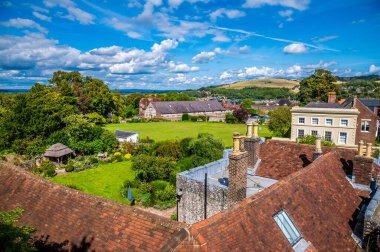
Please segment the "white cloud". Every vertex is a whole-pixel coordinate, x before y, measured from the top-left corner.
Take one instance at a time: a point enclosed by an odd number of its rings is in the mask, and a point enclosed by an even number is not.
[[[172,61],[170,61],[168,65],[169,66],[169,70],[170,72],[183,73],[199,71],[199,67],[194,66],[190,67],[189,65],[182,63],[176,63]]]
[[[97,48],[89,51],[90,54],[97,55],[106,55],[111,56],[116,54],[122,51],[122,48],[119,46],[117,46],[113,45],[115,46],[105,47]]]
[[[33,11],[32,14],[37,18],[43,21],[51,22],[51,17],[45,15],[35,11]]]
[[[301,74],[302,70],[301,66],[299,65],[294,65],[292,66],[288,68],[287,67],[286,73],[287,75],[292,76],[297,76]]]
[[[216,53],[214,52],[208,52],[202,51],[202,52],[196,55],[192,58],[192,62],[195,63],[207,63],[215,59]]]
[[[178,45],[178,41],[177,41],[173,39],[167,39],[160,42],[162,43],[159,44],[155,43],[151,48],[152,51],[167,51],[173,49],[175,49]]]
[[[282,17],[288,18],[285,20],[289,22],[294,20],[293,19],[292,17],[291,17],[293,13],[293,11],[289,9],[288,10],[280,11],[279,10],[279,15]]]
[[[316,43],[323,42],[324,42],[338,38],[338,36],[336,35],[329,35],[331,36],[317,37],[312,38],[312,41]]]
[[[304,44],[302,43],[293,43],[289,45],[284,47],[282,51],[288,54],[295,54],[306,53],[308,51]]]
[[[216,21],[217,19],[222,17],[226,17],[229,19],[233,19],[241,17],[243,17],[247,14],[244,12],[239,10],[233,9],[229,9],[221,8],[216,10],[210,14],[210,18],[212,21]]]
[[[369,68],[369,73],[373,74],[378,73],[380,73],[380,66],[376,67],[376,66],[372,64]]]
[[[315,64],[309,64],[305,66],[305,68],[314,70],[315,69],[323,68],[327,68],[333,65],[335,65],[338,63],[334,61],[325,62],[321,60],[319,63]]]
[[[154,8],[162,5],[162,0],[147,0],[144,6],[143,12],[137,16],[137,20],[147,22],[152,22],[153,20],[154,14],[153,16]]]
[[[127,32],[127,36],[131,38],[138,39],[142,38],[143,37],[140,33],[132,31],[128,31],[130,32]]]
[[[261,7],[265,5],[276,6],[274,5],[279,5],[284,7],[293,8],[300,11],[307,9],[311,1],[309,0],[246,0],[244,4],[243,3],[243,7],[248,8],[257,8]]]
[[[219,78],[222,79],[228,79],[234,76],[229,72],[228,71],[224,71],[220,76]]]
[[[29,19],[18,18],[14,18],[7,21],[3,22],[0,23],[1,26],[19,28],[17,29],[28,28],[35,29],[43,33],[47,33],[47,30],[34,21]]]
[[[240,53],[244,54],[249,52],[250,51],[250,47],[246,45],[243,46],[238,48],[240,49],[238,49],[239,53]]]
[[[49,8],[56,7],[60,7],[67,10],[67,15],[61,17],[74,21],[75,20],[79,21],[79,23],[84,24],[94,24],[94,22],[95,16],[76,7],[76,4],[70,0],[44,0],[44,2],[45,6]]]
[[[222,33],[217,32],[216,34],[215,32],[215,36],[211,39],[215,42],[229,42],[232,40],[224,34]]]
[[[174,8],[178,8],[184,1],[185,3],[186,0],[168,0],[168,3],[170,7],[176,9]],[[210,0],[187,0],[188,3],[194,4],[192,3],[202,2],[206,3]]]

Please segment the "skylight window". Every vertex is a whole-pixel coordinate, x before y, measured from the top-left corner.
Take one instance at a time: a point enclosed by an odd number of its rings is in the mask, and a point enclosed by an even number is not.
[[[291,246],[294,246],[298,241],[302,239],[302,237],[299,231],[284,209],[273,216],[273,217],[275,221],[278,225],[282,232],[289,242]]]

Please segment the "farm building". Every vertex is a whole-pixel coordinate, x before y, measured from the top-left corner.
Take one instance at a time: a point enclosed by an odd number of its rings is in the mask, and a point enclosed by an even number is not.
[[[123,142],[127,142],[136,143],[139,141],[139,134],[136,132],[131,132],[119,130],[116,130],[115,134],[114,134],[117,139],[119,142],[119,143]]]
[[[173,121],[181,120],[183,114],[187,113],[191,116],[207,116],[209,121],[224,121],[227,110],[217,101],[176,101],[174,102],[151,102],[147,107],[144,113],[144,118],[162,118],[167,119]]]

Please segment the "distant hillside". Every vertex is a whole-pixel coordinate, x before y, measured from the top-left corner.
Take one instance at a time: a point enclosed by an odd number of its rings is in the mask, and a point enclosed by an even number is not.
[[[297,80],[292,80],[276,78],[266,78],[264,79],[254,79],[236,82],[229,84],[218,86],[218,88],[233,89],[241,89],[249,87],[270,88],[287,88],[294,91],[294,92],[298,92],[299,82],[301,81]]]
[[[380,76],[378,75],[366,75],[368,76],[363,76],[347,77],[337,77],[338,83],[339,81],[344,82],[346,82],[358,80],[364,80],[369,81],[373,80],[376,81],[380,81]]]

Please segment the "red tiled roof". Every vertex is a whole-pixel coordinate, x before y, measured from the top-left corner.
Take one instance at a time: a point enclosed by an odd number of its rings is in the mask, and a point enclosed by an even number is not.
[[[270,140],[269,142],[261,144],[260,154],[259,157],[261,160],[260,164],[256,172],[256,175],[275,179],[280,179],[300,170],[308,165],[313,161],[312,158],[316,146],[312,145],[300,144],[289,142]],[[357,151],[353,149],[344,149],[333,147],[322,147],[323,153],[325,153],[334,150],[340,157],[342,163],[344,163],[344,170],[348,173],[352,173],[352,162]]]
[[[72,244],[78,245],[84,237],[92,240],[90,250],[101,251],[156,251],[174,235],[185,224],[177,222],[113,201],[94,196],[72,189],[64,187],[5,163],[0,163],[0,211],[8,211],[20,206],[25,210],[19,224],[32,226],[38,229],[38,235],[50,235],[49,241],[60,242],[67,240]]]
[[[339,157],[336,153],[328,153],[321,157],[306,168],[294,173],[270,187],[249,198],[244,200],[228,210],[191,226],[188,237],[182,236],[182,244],[176,236],[177,243],[171,242],[170,247],[178,251],[194,251],[198,249],[204,251],[294,251],[274,220],[272,215],[281,210],[286,210],[305,240],[311,242],[316,251],[355,251],[357,245],[351,236],[352,232],[349,223],[354,213],[357,209],[361,201],[356,195],[355,191],[345,177]]]

